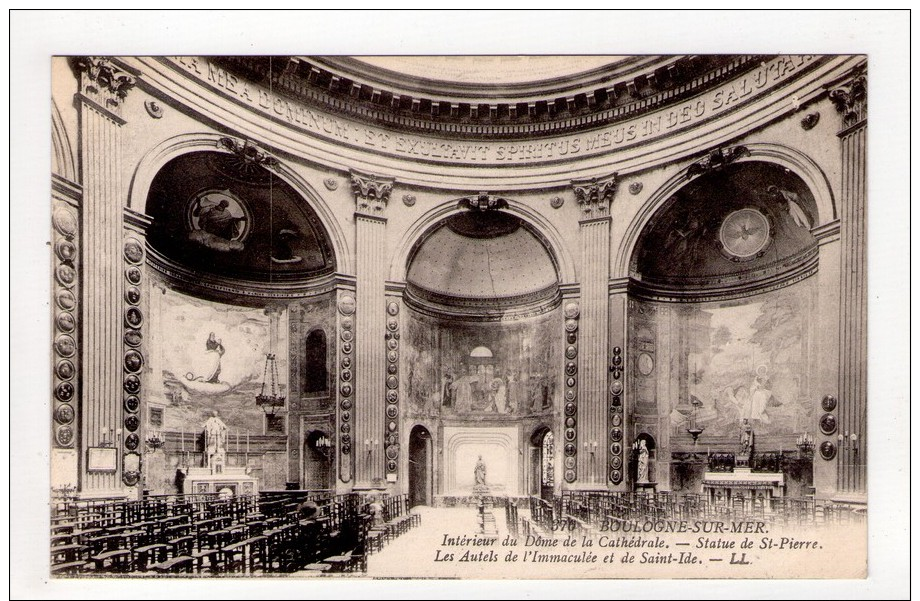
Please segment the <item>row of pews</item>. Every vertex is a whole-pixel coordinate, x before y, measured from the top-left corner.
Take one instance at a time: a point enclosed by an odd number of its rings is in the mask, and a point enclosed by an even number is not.
[[[281,491],[226,498],[213,494],[151,496],[137,501],[115,499],[74,501],[53,508],[50,546],[51,572],[55,575],[90,577],[95,574],[177,574],[232,575],[267,573],[289,573],[308,570],[333,573],[366,570],[366,556],[408,529],[418,518],[409,513],[406,495],[381,497],[375,506],[356,493],[334,495],[325,491]]]

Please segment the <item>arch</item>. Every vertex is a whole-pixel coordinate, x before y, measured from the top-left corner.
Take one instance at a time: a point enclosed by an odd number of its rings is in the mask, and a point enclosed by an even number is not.
[[[467,211],[459,206],[458,198],[444,202],[427,211],[407,228],[402,238],[398,241],[389,272],[390,281],[405,282],[407,275],[408,266],[414,252],[421,242],[436,226],[449,217]],[[529,225],[537,236],[548,245],[547,249],[556,267],[560,284],[564,284],[578,282],[574,259],[566,246],[560,233],[551,222],[522,202],[508,199],[505,211],[513,214]]]
[[[52,124],[51,128],[52,146],[52,172],[74,183],[79,183],[73,146],[72,146],[62,117],[56,102],[52,99]]]
[[[410,507],[421,505],[431,505],[433,500],[433,438],[429,429],[425,425],[417,424],[411,428],[408,441],[408,491]]]
[[[838,218],[834,195],[830,182],[823,171],[811,158],[799,151],[784,145],[764,143],[743,144],[750,151],[750,156],[740,158],[735,162],[763,162],[776,164],[788,169],[802,180],[812,193],[818,209],[818,216],[812,230]],[[653,193],[640,209],[627,227],[621,240],[613,267],[613,277],[628,277],[630,263],[640,236],[645,227],[672,195],[691,181],[687,176],[687,168],[682,168],[673,175]]]
[[[304,356],[303,393],[307,394],[326,393],[330,390],[329,379],[327,339],[325,330],[319,326],[309,331],[305,338],[304,345]]]
[[[218,147],[218,141],[227,135],[201,132],[190,134],[180,134],[164,140],[152,148],[141,158],[131,178],[128,195],[128,207],[140,213],[145,213],[148,194],[153,180],[162,167],[173,159],[185,154],[198,151],[206,151],[221,152]],[[323,226],[333,248],[336,268],[339,273],[353,273],[351,253],[348,247],[347,240],[332,209],[323,200],[322,196],[299,174],[284,162],[279,162],[275,173],[311,204]]]

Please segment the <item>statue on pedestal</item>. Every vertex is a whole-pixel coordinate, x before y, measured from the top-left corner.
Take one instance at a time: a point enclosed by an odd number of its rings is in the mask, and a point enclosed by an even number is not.
[[[739,458],[750,461],[753,454],[754,438],[753,428],[748,419],[744,418],[742,423],[740,437],[740,454]]]
[[[218,413],[214,411],[209,419],[204,423],[205,445],[205,453],[206,467],[211,468],[212,473],[220,473],[225,462],[226,458],[226,450],[228,433],[228,429],[224,422],[218,417]]]
[[[638,452],[637,482],[643,484],[649,482],[649,454],[645,439],[640,439],[639,442]]]
[[[480,454],[474,469],[474,474],[475,484],[473,488],[474,492],[488,492],[488,487],[486,484],[486,466]]]

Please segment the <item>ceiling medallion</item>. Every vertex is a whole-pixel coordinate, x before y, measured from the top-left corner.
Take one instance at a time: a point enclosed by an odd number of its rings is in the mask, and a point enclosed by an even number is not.
[[[753,208],[744,208],[733,212],[725,217],[719,231],[719,236],[724,252],[732,261],[746,261],[754,259],[762,255],[770,240],[770,224],[768,218],[758,210]]]

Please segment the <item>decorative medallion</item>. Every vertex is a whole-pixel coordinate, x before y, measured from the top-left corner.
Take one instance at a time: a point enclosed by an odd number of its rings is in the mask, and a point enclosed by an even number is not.
[[[123,473],[123,482],[128,486],[133,486],[137,485],[140,479],[140,473],[136,471],[127,471]]]
[[[566,380],[566,385],[570,388],[574,387],[576,385],[576,381],[574,377],[568,377]]]
[[[343,399],[341,403],[341,408],[346,411],[350,410],[352,407],[352,401],[349,399]]]
[[[566,481],[571,483],[575,481],[576,477],[575,471],[573,470],[566,470],[564,476]]]
[[[622,465],[622,460],[620,456],[618,455],[614,455],[611,460],[611,466],[615,469],[619,469]]]
[[[566,403],[565,405],[564,412],[565,410],[565,415],[570,416],[576,415],[575,414],[577,410],[576,405],[573,403]]]
[[[343,396],[347,397],[351,395],[353,389],[351,384],[347,383],[343,383],[340,388],[340,391]]]
[[[819,447],[822,458],[826,460],[832,460],[836,456],[837,450],[836,446],[833,442],[829,441],[825,441]]]
[[[140,424],[139,419],[136,415],[129,415],[125,417],[124,422],[125,428],[131,432],[136,431],[139,427]]]
[[[354,314],[356,307],[356,302],[354,297],[348,294],[342,296],[339,300],[338,304],[338,308],[339,312],[343,315],[350,315]]]
[[[385,439],[387,445],[394,445],[398,443],[398,436],[395,434],[387,434]]]
[[[398,410],[396,405],[387,405],[386,410],[386,416],[390,419],[395,419],[398,414]]]
[[[75,320],[72,314],[65,312],[60,312],[57,317],[56,322],[58,329],[64,332],[72,332],[75,328]]]
[[[616,395],[620,394],[623,390],[623,386],[622,382],[618,381],[613,381],[610,386],[610,390],[611,394]]]
[[[351,446],[349,444],[345,444],[343,443],[342,447],[342,451],[343,455],[349,455],[351,450]]]
[[[564,311],[564,315],[566,319],[577,319],[580,313],[580,309],[578,303],[574,302],[570,302],[565,305]]]
[[[143,248],[139,241],[133,238],[130,238],[124,242],[124,255],[128,262],[135,264],[139,264],[143,259],[144,253]]]
[[[340,373],[340,377],[343,382],[347,382],[351,381],[352,377],[352,373],[350,369],[343,369]]]
[[[126,329],[124,335],[124,340],[127,345],[134,347],[136,347],[140,345],[142,341],[142,334],[140,330],[130,329]]]
[[[570,470],[575,468],[576,462],[575,458],[570,456],[564,458],[564,464],[565,468]]]
[[[124,380],[123,386],[125,391],[131,394],[136,394],[140,389],[140,380],[137,376],[132,374],[127,376]]]
[[[577,365],[574,361],[569,361],[566,365],[565,371],[568,376],[574,376],[577,372]]]
[[[565,397],[567,401],[574,401],[576,397],[576,391],[572,389],[570,389],[565,391]]]
[[[127,412],[132,413],[136,413],[139,408],[139,397],[132,395],[130,395],[124,398],[124,407]]]
[[[57,364],[55,369],[57,376],[63,380],[70,380],[75,374],[75,369],[74,365],[71,361],[67,360],[60,360]]]
[[[140,326],[143,322],[143,315],[141,311],[136,307],[131,307],[126,310],[125,315],[125,322],[127,326],[136,328]]]
[[[390,317],[387,321],[387,329],[391,331],[391,332],[395,332],[398,328],[398,321],[394,318]]]
[[[637,371],[643,376],[649,376],[652,372],[654,368],[654,360],[650,354],[646,353],[640,353],[637,362]]]
[[[143,364],[143,357],[137,350],[129,350],[124,357],[124,365],[126,370],[133,373],[139,371]]]
[[[140,283],[142,278],[142,273],[140,269],[135,266],[130,266],[125,271],[125,276],[128,282],[132,284],[136,285]]]
[[[820,120],[820,113],[818,112],[808,113],[805,117],[803,117],[800,123],[802,128],[807,131],[813,129],[817,125]]]
[[[206,248],[223,253],[245,249],[245,243],[251,231],[253,217],[248,205],[240,198],[227,189],[207,189],[194,196],[187,206],[186,218],[187,236],[190,241]]]
[[[125,289],[125,299],[128,304],[133,305],[137,305],[140,300],[140,292],[138,288],[132,286]]]
[[[568,428],[574,428],[576,424],[576,420],[572,417],[567,417],[565,421],[565,426]]]
[[[569,428],[565,430],[564,436],[566,441],[571,442],[575,440],[576,438],[576,433],[574,429]]]
[[[613,428],[611,431],[611,439],[615,442],[619,442],[622,438],[622,430],[619,428]]]
[[[391,316],[396,316],[399,312],[399,304],[395,302],[390,302],[387,306],[387,313]]]
[[[398,352],[394,350],[389,350],[387,353],[387,360],[392,363],[394,363],[398,361]]]
[[[71,261],[75,258],[77,253],[76,247],[70,240],[62,239],[55,244],[55,251],[58,257],[63,261]]]
[[[347,423],[350,419],[350,412],[348,411],[342,411],[341,416],[342,421]],[[342,440],[343,444],[347,443],[348,439],[344,436],[343,435]]]
[[[611,402],[612,405],[615,409],[621,407],[621,402],[622,404],[621,397],[618,395],[614,395]]]
[[[573,345],[570,345],[566,348],[565,355],[567,359],[575,359],[577,355],[577,347]]]
[[[396,363],[389,363],[387,366],[387,373],[391,375],[396,375],[398,371],[398,367]]]
[[[341,437],[342,444],[348,446],[350,446],[351,442],[351,438],[350,434],[343,434]]]
[[[568,332],[566,338],[566,339],[569,344],[573,344],[577,341],[577,337],[575,333],[573,332]]]
[[[553,209],[557,209],[561,208],[564,204],[564,199],[560,196],[556,196],[550,199],[550,204]]]
[[[392,403],[396,403],[398,400],[398,390],[387,390],[386,394],[386,398],[387,402]]]
[[[389,431],[393,432],[397,429],[397,425],[395,421],[389,421],[387,425]]]
[[[78,228],[76,216],[71,211],[63,209],[59,209],[53,213],[52,221],[55,228],[62,234],[71,238],[77,233],[77,228]]]
[[[612,443],[610,448],[613,455],[620,455],[622,451],[622,447],[620,443]]]
[[[387,463],[387,470],[390,472],[395,472],[397,468],[397,462],[394,460],[389,460]]]
[[[392,389],[397,389],[399,384],[398,378],[392,375],[389,375],[386,380],[386,384],[387,388]]]
[[[617,483],[619,483],[622,479],[622,474],[620,470],[614,469],[612,469],[610,475],[612,482]]]
[[[823,397],[821,403],[822,409],[827,412],[833,411],[837,406],[837,398],[831,395],[827,395]]]
[[[642,182],[633,182],[628,187],[630,194],[637,195],[642,192],[643,186]]]
[[[343,434],[347,434],[350,433],[351,428],[350,424],[344,423],[340,426],[340,430]]]
[[[341,327],[346,330],[351,330],[353,327],[353,317],[341,317]]]
[[[390,350],[397,350],[399,345],[398,339],[392,338],[388,340],[387,341],[387,348]]]
[[[343,353],[348,354],[352,353],[353,347],[351,342],[344,342],[342,345],[342,349]]]
[[[753,208],[744,208],[733,212],[725,217],[719,231],[719,237],[725,253],[734,260],[742,261],[754,259],[764,250],[770,241],[770,223],[766,216],[758,210]]]
[[[411,194],[403,194],[402,200],[405,206],[410,207],[414,206],[416,203],[416,196]]]
[[[62,334],[57,337],[55,343],[55,350],[60,356],[69,358],[75,354],[76,346],[74,339],[70,335]]]
[[[74,431],[72,427],[68,425],[64,425],[57,429],[56,436],[57,443],[61,446],[68,447],[72,445],[74,440]]]
[[[160,119],[163,115],[163,108],[157,101],[147,99],[144,103],[145,108],[149,116],[155,119]]]
[[[574,456],[577,451],[577,447],[572,443],[568,443],[564,445],[564,452],[566,456]]]
[[[139,445],[140,440],[139,436],[135,433],[130,433],[125,439],[124,444],[125,448],[132,451],[137,449]]]
[[[335,191],[339,185],[338,181],[335,178],[329,177],[324,179],[323,183],[326,188],[331,191]]]
[[[56,300],[59,307],[66,310],[71,310],[75,308],[76,304],[76,300],[72,292],[68,290],[62,290],[57,293]]]
[[[59,264],[55,270],[56,278],[61,285],[69,288],[73,285],[76,279],[76,271],[70,264]]]
[[[57,422],[61,424],[68,424],[72,422],[75,416],[75,412],[72,406],[68,404],[64,404],[57,407],[54,414],[54,417]]]
[[[616,355],[612,358],[611,362],[613,366],[618,367],[622,365],[622,356],[620,355]]]
[[[347,357],[342,357],[340,364],[343,369],[348,369],[352,366],[352,362],[351,358],[346,356]]]
[[[819,420],[819,426],[823,434],[830,435],[837,431],[837,418],[833,414],[829,413],[825,413]]]
[[[349,342],[353,340],[354,335],[352,331],[350,330],[342,330],[340,334],[341,339],[346,342]]]
[[[611,417],[611,422],[614,427],[617,427],[621,426],[622,422],[622,417],[619,413],[614,413]]]
[[[567,319],[565,323],[565,328],[567,332],[573,332],[577,331],[578,327],[578,322],[573,319]]]

